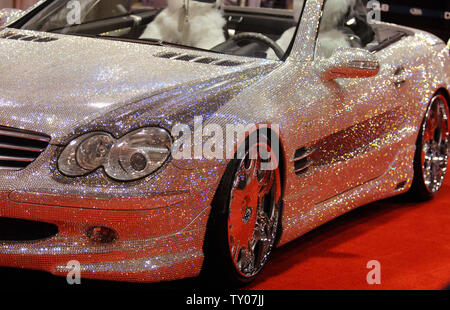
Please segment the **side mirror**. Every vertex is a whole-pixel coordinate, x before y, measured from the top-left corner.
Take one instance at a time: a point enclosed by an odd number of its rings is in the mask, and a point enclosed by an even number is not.
[[[0,12],[0,28],[3,28],[4,26],[17,19],[24,15],[25,11],[17,9],[14,9],[8,8],[6,9],[1,9]]]
[[[340,78],[365,78],[374,76],[378,74],[380,69],[380,65],[376,56],[367,50],[354,48],[347,48],[345,49],[337,49],[333,55],[329,58],[325,59],[321,62],[321,67],[322,75],[325,80],[332,80]]]

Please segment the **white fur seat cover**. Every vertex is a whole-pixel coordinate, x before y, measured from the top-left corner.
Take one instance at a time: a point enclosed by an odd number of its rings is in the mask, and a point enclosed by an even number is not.
[[[215,5],[191,1],[189,5],[189,29],[181,32],[179,23],[183,21],[184,12],[183,7],[184,0],[168,0],[168,7],[163,10],[146,28],[140,38],[145,38],[158,39],[169,42],[183,44],[199,48],[210,49],[226,40],[223,31],[226,22],[221,12]],[[321,22],[316,53],[322,57],[330,57],[335,49],[349,47],[351,46],[347,35],[339,29],[338,24],[349,10],[355,4],[357,0],[328,0],[325,5],[323,18]],[[287,49],[292,39],[295,32],[295,26],[284,32],[277,42],[283,50]],[[278,59],[272,49],[267,49],[267,58],[272,59]],[[303,8],[303,3],[298,6]]]
[[[352,46],[348,40],[348,35],[339,29],[339,23],[352,6],[353,7],[357,0],[328,0],[325,5],[323,15],[320,26],[316,51],[316,55],[320,57],[330,57],[337,48],[344,48]],[[292,40],[296,27],[292,27],[285,31],[281,37],[276,41],[283,50],[287,49]],[[272,59],[279,59],[271,49],[267,50],[267,58]]]
[[[168,42],[182,44],[198,48],[209,49],[225,41],[225,37],[223,31],[226,22],[219,9],[215,5],[191,1],[189,5],[189,27],[184,32],[180,30],[179,23],[183,21],[184,13],[183,6],[184,0],[168,0],[168,7],[161,11],[153,21],[149,23],[140,38],[144,38],[159,39]]]

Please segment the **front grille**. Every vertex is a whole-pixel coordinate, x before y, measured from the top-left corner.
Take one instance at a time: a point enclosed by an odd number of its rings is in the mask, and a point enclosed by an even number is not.
[[[50,137],[36,133],[0,126],[0,170],[20,170],[25,168],[39,156],[45,149],[49,145]]]
[[[58,232],[58,228],[56,225],[48,223],[33,221],[0,217],[0,241],[32,241],[44,239],[49,238],[55,236]]]

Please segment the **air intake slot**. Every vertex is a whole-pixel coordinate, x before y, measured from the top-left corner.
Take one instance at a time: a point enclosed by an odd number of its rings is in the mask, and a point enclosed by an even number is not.
[[[177,60],[190,61],[194,59],[199,57],[200,56],[192,55],[182,55],[175,58]]]
[[[153,56],[161,58],[166,58],[168,59],[173,58],[177,56],[179,56],[179,54],[172,52],[162,52],[164,53],[160,53]]]
[[[219,59],[208,57],[205,57],[201,58],[194,60],[194,62],[206,64],[210,64],[211,63],[219,60]]]
[[[227,60],[223,60],[225,61],[222,61],[214,63],[215,65],[222,66],[237,66],[243,64],[240,62]]]
[[[311,166],[312,166],[313,162],[310,158],[310,157],[315,151],[315,149],[304,147],[296,150],[293,158],[291,161],[294,165],[294,173],[297,175],[303,174],[307,172]]]
[[[49,42],[53,41],[58,40],[58,39],[54,37],[42,36],[27,35],[23,34],[18,34],[10,32],[6,33],[2,34],[1,33],[0,38],[11,40],[25,41],[34,42]]]
[[[206,64],[210,64],[220,66],[236,66],[244,64],[244,62],[235,61],[229,60],[225,60],[218,58],[201,56],[197,55],[187,54],[180,54],[173,52],[162,52],[154,55],[156,57],[183,61],[199,63]]]
[[[18,219],[4,218],[0,218],[0,241],[12,241],[19,242],[32,241],[44,239],[54,236],[58,233],[58,228],[56,225],[42,222],[31,221]]]
[[[20,170],[25,168],[39,156],[45,149],[48,145],[51,138],[38,134],[0,126],[0,170]]]

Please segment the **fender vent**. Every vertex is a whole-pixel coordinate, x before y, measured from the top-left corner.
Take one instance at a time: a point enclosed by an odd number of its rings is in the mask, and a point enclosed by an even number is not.
[[[201,56],[192,54],[180,54],[173,52],[164,52],[153,55],[156,57],[168,59],[172,59],[177,60],[191,62],[206,64],[210,64],[220,66],[236,66],[244,64],[244,62],[226,60],[218,58]]]
[[[1,33],[0,38],[12,40],[24,41],[35,42],[49,42],[58,40],[58,39],[54,37],[42,36],[26,35],[22,34],[17,34],[12,32],[8,32],[3,34],[2,35]]]
[[[294,165],[294,172],[296,175],[300,175],[306,173],[309,169],[312,166],[313,162],[311,159],[311,155],[315,152],[315,149],[311,148],[304,147],[296,150],[293,158],[291,161]]]
[[[50,137],[45,136],[35,133],[28,132],[11,128],[0,126],[0,170],[20,170],[25,168],[39,156],[45,149],[49,143]]]

